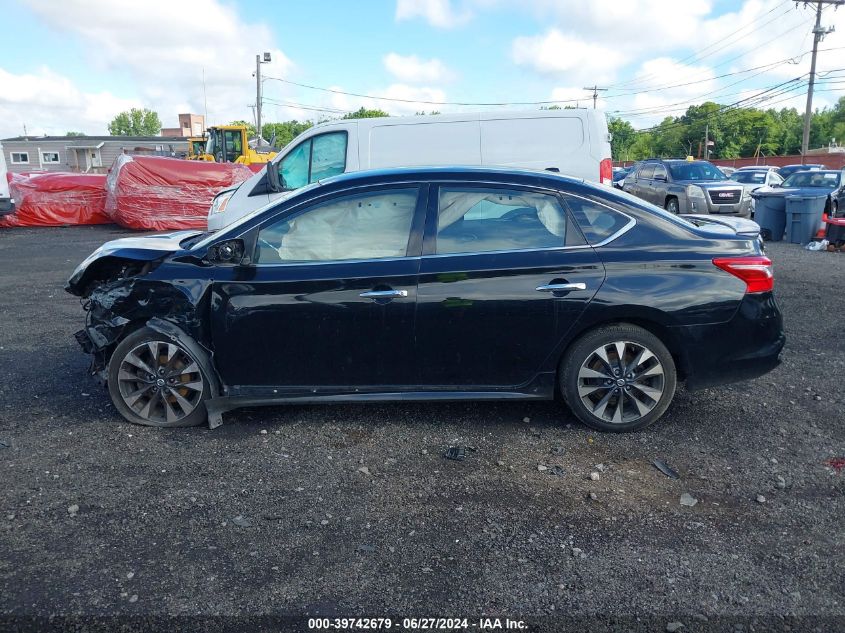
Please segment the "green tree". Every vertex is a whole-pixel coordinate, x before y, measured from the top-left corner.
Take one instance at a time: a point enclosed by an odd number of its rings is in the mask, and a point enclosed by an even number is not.
[[[159,117],[157,113],[145,108],[143,109],[133,108],[130,110],[119,113],[108,125],[109,134],[115,136],[153,136],[159,134],[162,126]]]
[[[67,133],[66,131],[66,136],[73,137],[83,136],[87,135],[83,132],[73,131],[68,131]]]
[[[612,157],[615,161],[626,160],[630,160],[628,156],[631,147],[636,139],[636,133],[633,127],[629,122],[617,117],[608,116],[608,127],[612,137],[611,143]]]
[[[228,123],[228,125],[237,126],[245,126],[248,139],[254,138],[256,134],[256,129],[254,125],[244,120],[236,120]],[[262,130],[262,136],[264,133]]]
[[[367,118],[386,117],[390,116],[389,113],[379,109],[368,109],[361,107],[360,109],[354,112],[346,114],[341,117],[343,119],[356,119]]]
[[[302,121],[293,120],[277,123],[267,123],[262,125],[262,134],[264,138],[270,140],[275,134],[275,147],[280,148],[284,147],[300,134],[314,125],[312,121]]]

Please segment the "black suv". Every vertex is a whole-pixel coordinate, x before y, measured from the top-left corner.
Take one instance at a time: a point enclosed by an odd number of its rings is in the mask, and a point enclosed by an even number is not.
[[[626,176],[624,186],[625,191],[677,214],[727,214],[750,218],[751,210],[751,196],[746,194],[741,184],[728,179],[717,167],[708,161],[701,161],[649,159],[643,162],[635,172]]]

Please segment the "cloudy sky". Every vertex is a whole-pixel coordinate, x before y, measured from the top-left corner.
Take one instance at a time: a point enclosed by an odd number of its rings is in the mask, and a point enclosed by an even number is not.
[[[134,106],[158,110],[164,126],[175,126],[178,112],[208,113],[209,124],[253,118],[255,53],[271,51],[273,62],[264,66],[264,120],[317,119],[335,116],[362,106],[378,107],[398,116],[419,110],[449,112],[498,108],[537,108],[540,101],[591,107],[586,85],[604,87],[598,106],[643,128],[703,100],[803,109],[812,43],[813,10],[786,0],[332,0],[327,2],[223,0],[3,0],[4,38],[0,60],[0,137],[23,134],[62,134],[70,130],[102,135],[115,113]],[[845,9],[824,12],[823,24],[840,27],[820,44],[817,107],[829,105],[845,94]]]

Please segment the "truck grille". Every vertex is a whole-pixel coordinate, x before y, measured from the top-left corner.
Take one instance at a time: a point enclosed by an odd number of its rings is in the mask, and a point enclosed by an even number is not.
[[[712,203],[717,205],[734,204],[738,203],[741,200],[742,190],[740,189],[719,190],[709,189],[708,194]]]

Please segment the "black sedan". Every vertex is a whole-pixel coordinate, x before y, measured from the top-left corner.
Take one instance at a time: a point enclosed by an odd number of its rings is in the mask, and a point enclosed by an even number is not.
[[[719,224],[696,225],[625,193],[548,173],[458,167],[379,171],[342,175],[308,186],[214,234],[181,233],[115,240],[99,248],[78,267],[68,282],[67,291],[86,298],[87,322],[76,338],[93,359],[92,372],[106,380],[114,405],[130,422],[163,427],[221,423],[223,411],[262,404],[405,400],[564,399],[576,416],[596,430],[623,431],[639,429],[659,419],[670,405],[679,379],[692,388],[759,376],[777,365],[784,342],[781,316],[774,299],[771,262],[761,253],[758,241]]]

